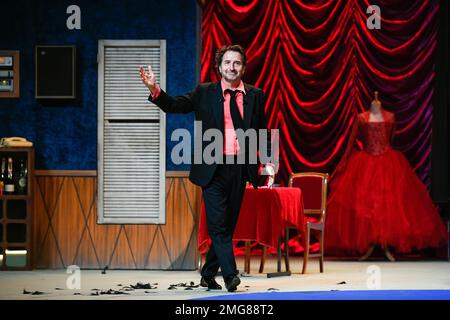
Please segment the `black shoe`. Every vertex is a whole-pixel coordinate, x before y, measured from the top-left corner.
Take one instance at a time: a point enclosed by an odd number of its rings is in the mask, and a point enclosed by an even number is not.
[[[225,285],[227,289],[229,292],[233,292],[236,291],[237,287],[241,282],[241,281],[237,276],[233,276],[233,277],[226,281],[225,280]]]
[[[201,286],[203,287],[207,287],[208,289],[215,290],[221,290],[222,288],[222,286],[216,282],[216,280],[212,277],[213,278],[202,277],[200,283]]]

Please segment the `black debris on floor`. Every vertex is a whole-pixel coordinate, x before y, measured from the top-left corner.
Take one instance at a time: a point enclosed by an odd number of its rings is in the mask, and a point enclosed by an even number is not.
[[[143,283],[139,282],[134,285],[130,285],[131,288],[136,289],[157,289],[156,285],[158,285],[158,283],[153,283],[153,285],[149,283]]]
[[[23,294],[39,295],[46,294],[45,292],[38,291],[34,291],[32,292],[28,291],[25,289],[23,289]]]
[[[168,290],[176,290],[178,287],[185,288],[185,290],[192,290],[193,288],[197,288],[201,285],[197,284],[197,285],[192,281],[188,283],[186,283],[170,284]]]
[[[100,290],[96,288],[92,289],[91,290],[91,295],[115,295],[130,294],[129,292],[131,291],[143,289],[157,289],[157,283],[147,283],[137,282],[136,284],[132,284],[130,285],[124,286],[121,284],[117,285],[122,288],[118,289],[120,290],[111,289],[105,290]]]
[[[154,291],[146,291],[149,290],[153,290],[158,289],[158,283],[149,283],[137,282],[136,284],[132,284],[128,285],[119,284],[116,286],[120,287],[118,290],[114,289],[106,289],[92,288],[89,295],[93,296],[106,295],[130,295],[129,291],[140,290],[146,290],[145,293],[157,293]],[[179,288],[184,288],[184,290],[192,290],[199,287],[201,285],[195,284],[192,280],[191,282],[171,284],[168,290],[175,290]],[[23,294],[37,295],[48,294],[40,291],[29,291],[23,288]],[[72,295],[84,295],[83,293],[77,292]],[[56,286],[55,290],[65,290],[65,289],[57,287]],[[107,268],[105,266],[105,271]]]
[[[95,296],[102,295],[129,295],[129,293],[122,291],[124,290],[119,290],[109,289],[108,290],[104,290],[92,292],[91,295]]]

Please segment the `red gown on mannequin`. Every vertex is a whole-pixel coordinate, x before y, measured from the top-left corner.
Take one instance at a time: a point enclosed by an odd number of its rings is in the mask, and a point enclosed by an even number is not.
[[[411,252],[411,249],[436,248],[447,243],[447,233],[446,228],[425,186],[413,171],[408,161],[402,153],[391,148],[391,141],[395,125],[394,114],[382,110],[384,122],[368,122],[370,111],[359,114],[355,122],[347,150],[331,181],[326,221],[325,244],[327,253],[336,254],[343,253],[361,255],[373,245],[389,246],[399,253]],[[362,142],[363,150],[352,150],[357,137]]]

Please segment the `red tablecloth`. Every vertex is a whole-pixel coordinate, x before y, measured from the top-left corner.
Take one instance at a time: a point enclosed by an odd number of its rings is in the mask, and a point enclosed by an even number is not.
[[[304,209],[301,189],[297,188],[258,188],[248,187],[245,191],[242,205],[237,224],[233,238],[234,241],[256,241],[262,244],[273,248],[277,247],[279,237],[283,235],[285,227],[292,227],[297,228],[300,232],[304,231]],[[207,229],[204,205],[202,200],[202,207],[199,224],[199,229],[198,244],[200,252],[205,253],[210,244],[210,240]]]

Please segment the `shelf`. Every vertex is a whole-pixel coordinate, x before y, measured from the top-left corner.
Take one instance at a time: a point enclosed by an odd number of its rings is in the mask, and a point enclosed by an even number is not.
[[[8,153],[9,152],[13,153],[20,152],[28,153],[32,148],[28,147],[0,147],[0,151]]]
[[[0,200],[9,200],[7,199],[16,200],[28,200],[30,196],[26,195],[1,195],[0,198]]]
[[[26,223],[27,221],[27,219],[0,219],[1,223]]]
[[[34,148],[0,148],[0,158],[6,158],[11,157],[13,160],[13,179],[19,170],[19,160],[26,160],[27,174],[27,194],[0,195],[0,254],[3,258],[0,264],[0,270],[29,270],[33,269],[33,230],[32,226],[33,198],[33,187],[32,183],[34,175]],[[18,180],[14,180],[16,184]]]
[[[0,245],[3,247],[7,249],[10,248],[14,249],[15,248],[21,248],[18,250],[20,250],[25,247],[26,243],[27,242],[8,242],[4,241],[3,243],[6,245]]]

